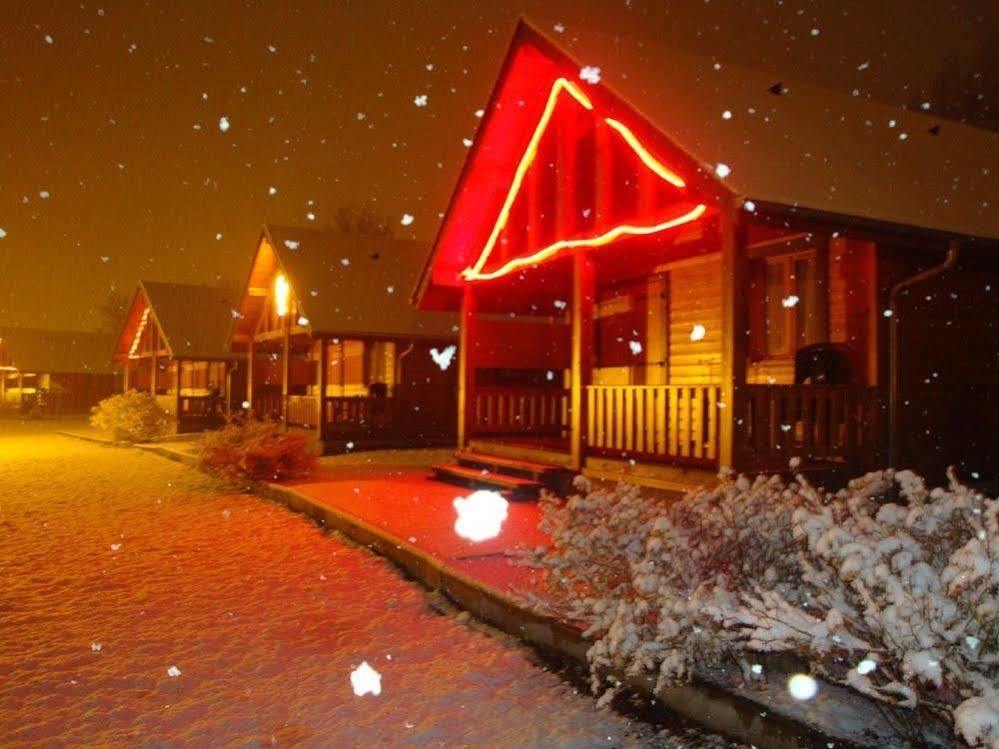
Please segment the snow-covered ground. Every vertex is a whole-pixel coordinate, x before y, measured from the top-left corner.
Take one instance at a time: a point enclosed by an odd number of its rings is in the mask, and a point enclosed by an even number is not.
[[[436,612],[433,598],[378,557],[324,533],[305,518],[252,496],[230,493],[196,471],[139,451],[100,446],[55,435],[51,429],[0,420],[0,734],[5,745],[122,745],[507,746],[599,747],[725,745],[711,736],[659,733],[620,714],[595,709],[593,699],[543,667],[518,643]],[[354,696],[350,675],[365,660],[381,675],[381,695]]]

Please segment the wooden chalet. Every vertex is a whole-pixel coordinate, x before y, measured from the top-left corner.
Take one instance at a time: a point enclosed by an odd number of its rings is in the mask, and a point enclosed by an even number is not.
[[[84,412],[116,389],[115,376],[109,360],[114,340],[109,336],[91,332],[10,327],[1,327],[0,332],[0,413],[55,415]]]
[[[450,313],[417,311],[408,299],[429,249],[417,242],[320,229],[266,226],[261,233],[232,333],[232,347],[249,353],[248,405],[259,418],[278,418],[289,426],[314,429],[329,449],[449,443],[454,440],[456,367],[450,365],[457,336],[456,318]]]
[[[246,365],[243,356],[230,350],[227,343],[234,307],[233,293],[228,290],[209,286],[144,281],[139,284],[114,348],[114,361],[123,371],[123,389],[145,391],[155,396],[159,405],[176,418],[178,431],[187,432],[220,425],[231,412],[234,404],[239,409],[245,396]]]
[[[516,30],[418,288],[415,301],[425,310],[460,310],[459,465],[439,469],[460,478],[483,467],[522,478],[539,478],[551,466],[670,488],[702,481],[723,466],[749,471],[784,470],[795,456],[806,470],[852,473],[891,462],[937,476],[950,463],[968,478],[996,472],[999,328],[996,324],[999,139],[992,133],[682,54],[637,41],[575,31],[564,48],[523,22]]]

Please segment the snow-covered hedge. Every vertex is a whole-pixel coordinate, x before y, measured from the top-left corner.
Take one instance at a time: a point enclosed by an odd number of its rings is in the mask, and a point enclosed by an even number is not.
[[[657,673],[660,687],[690,679],[698,668],[734,658],[753,679],[753,652],[791,652],[810,661],[816,674],[850,686],[878,700],[953,719],[955,732],[971,745],[999,747],[999,500],[986,498],[950,477],[949,486],[930,490],[912,471],[882,471],[865,475],[837,493],[824,493],[799,476],[789,484],[776,477],[747,478],[723,475],[717,488],[697,490],[670,504],[642,497],[639,488],[623,484],[611,489],[593,489],[585,479],[577,479],[578,494],[565,501],[544,496],[542,526],[554,542],[538,559],[549,571],[549,583],[565,592],[566,614],[589,624],[588,634],[594,641],[589,653],[595,691],[607,686],[600,675],[610,670]]]
[[[150,440],[167,433],[174,424],[174,418],[158,405],[153,397],[148,393],[133,390],[106,398],[92,408],[90,422],[95,428],[111,433],[115,440],[129,442],[141,442]]]
[[[200,441],[201,454],[199,460],[201,466],[207,470],[228,479],[278,480],[306,475],[313,470],[319,453],[319,446],[315,436],[302,430],[286,430],[277,422],[247,419],[232,421],[220,430],[205,432]]]

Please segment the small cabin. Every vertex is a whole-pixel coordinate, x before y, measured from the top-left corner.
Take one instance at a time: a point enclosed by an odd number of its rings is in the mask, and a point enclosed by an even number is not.
[[[458,444],[464,466],[540,472],[545,465],[675,489],[708,480],[722,466],[747,471],[780,471],[797,457],[801,470],[845,476],[886,464],[915,468],[937,479],[948,464],[973,479],[998,469],[993,437],[999,428],[998,213],[994,208],[999,140],[995,134],[679,53],[651,39],[644,46],[585,31],[554,41],[522,22],[513,38],[416,293],[420,309],[460,312]]]
[[[211,286],[144,281],[139,284],[114,348],[114,361],[123,373],[123,391],[136,390],[151,393],[161,407],[176,418],[178,432],[189,432],[219,426],[245,398],[246,367],[244,356],[229,349],[227,340],[234,309],[234,297],[231,291]]]
[[[53,416],[86,412],[101,399],[113,393],[116,388],[115,375],[109,361],[114,340],[109,336],[94,332],[7,327],[0,329],[0,413],[42,416]]]
[[[247,406],[257,417],[278,419],[288,426],[314,430],[329,450],[453,443],[454,438],[457,322],[452,312],[418,312],[408,300],[429,248],[417,242],[323,229],[265,226],[258,242],[231,335],[232,348],[248,356]]]

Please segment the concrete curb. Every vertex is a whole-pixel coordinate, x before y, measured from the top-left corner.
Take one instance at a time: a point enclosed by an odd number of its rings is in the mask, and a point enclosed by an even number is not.
[[[765,665],[767,684],[762,688],[731,687],[730,682],[741,675],[733,668],[721,669],[691,683],[655,691],[655,680],[647,675],[618,678],[632,690],[658,702],[692,722],[745,743],[770,749],[785,749],[876,746],[881,747],[901,747],[906,746],[884,715],[879,715],[861,695],[834,684],[820,682],[820,697],[803,704],[788,698],[785,686],[788,670],[780,667],[781,659],[762,655],[757,659]],[[502,631],[516,637],[542,651],[571,660],[589,669],[586,654],[590,644],[578,629],[555,618],[528,610],[506,593],[454,569],[410,543],[349,514],[329,506],[290,487],[263,481],[251,486],[251,492],[303,514],[383,556],[427,588],[442,593],[457,606]],[[156,444],[127,445],[196,468],[198,463],[194,456]],[[63,436],[111,446],[122,444],[88,435],[60,432]]]

